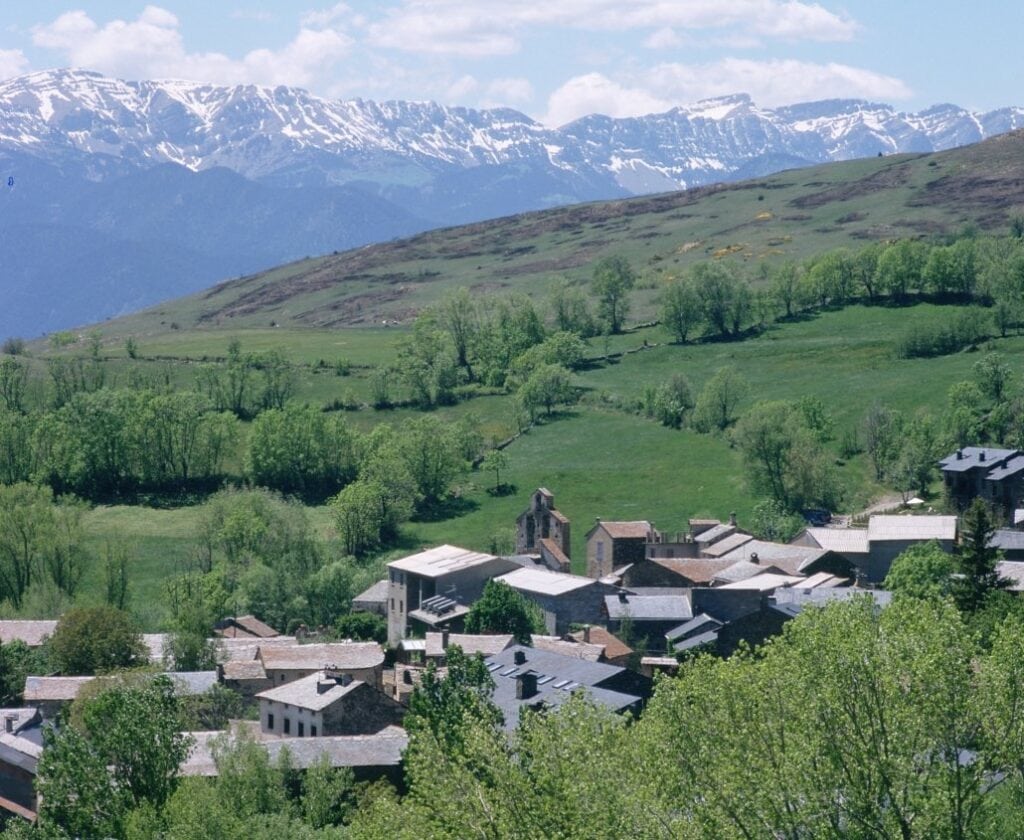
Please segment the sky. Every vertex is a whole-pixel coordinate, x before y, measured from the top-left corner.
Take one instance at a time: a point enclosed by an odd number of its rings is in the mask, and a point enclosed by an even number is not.
[[[243,0],[164,0],[158,3],[39,0],[5,4],[0,32],[0,79],[55,67],[82,67],[127,80],[172,78],[223,84],[295,85],[328,98],[432,100],[450,105],[515,108],[552,127],[592,112],[622,117],[663,111],[706,98],[744,92],[763,108],[827,98],[863,98],[914,111],[947,101],[980,111],[1024,103],[1024,52],[1018,43],[1024,27],[1024,5],[1018,0],[930,0],[849,0],[843,3],[802,0],[349,0],[341,3],[289,0],[250,3]]]

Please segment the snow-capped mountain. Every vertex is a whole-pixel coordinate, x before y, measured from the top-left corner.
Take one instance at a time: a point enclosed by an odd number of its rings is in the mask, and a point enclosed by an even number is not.
[[[126,82],[83,70],[54,70],[0,82],[0,173],[15,182],[0,194],[0,245],[6,245],[3,284],[7,304],[0,312],[0,334],[36,332],[97,319],[203,287],[219,279],[307,255],[356,246],[430,228],[569,203],[669,190],[759,175],[806,164],[902,151],[929,151],[974,142],[1024,125],[1024,108],[1007,108],[982,114],[943,104],[914,115],[865,101],[835,100],[764,110],[744,95],[717,98],[647,116],[619,120],[594,114],[553,130],[512,109],[478,110],[418,102],[330,101],[293,88],[229,87],[174,81]],[[58,295],[49,292],[58,273],[69,288]]]

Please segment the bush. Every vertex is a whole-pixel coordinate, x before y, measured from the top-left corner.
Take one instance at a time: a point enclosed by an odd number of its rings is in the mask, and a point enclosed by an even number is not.
[[[948,322],[937,324],[918,324],[911,327],[898,341],[896,350],[898,358],[923,358],[940,356],[950,354],[975,344],[988,337],[988,332],[983,314],[978,311],[974,310],[961,313]]]
[[[0,350],[3,354],[12,356],[23,355],[26,347],[24,339],[17,337],[10,337],[5,339]]]

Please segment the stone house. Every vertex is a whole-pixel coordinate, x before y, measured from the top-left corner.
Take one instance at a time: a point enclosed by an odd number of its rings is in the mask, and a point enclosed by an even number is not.
[[[571,624],[584,624],[599,623],[603,622],[603,599],[606,594],[614,593],[618,589],[591,578],[534,568],[520,568],[497,579],[509,585],[538,606],[543,614],[547,633],[560,636],[568,633]]]
[[[553,494],[544,487],[537,489],[531,496],[529,508],[516,519],[516,554],[540,554],[546,566],[555,570],[568,572],[571,553],[570,520],[555,508]]]
[[[13,815],[31,821],[36,820],[37,804],[35,784],[38,762],[42,754],[43,744],[42,718],[37,708],[0,709],[0,716],[3,720],[3,728],[0,732],[0,813],[0,823],[4,822],[3,817]]]
[[[1000,449],[981,447],[963,447],[939,461],[939,466],[947,492],[956,505],[962,509],[968,506],[973,499],[979,496],[1002,511],[1004,518],[1012,523],[1015,511],[1024,504],[1024,452],[1014,449]]]
[[[263,666],[266,677],[276,687],[327,669],[345,674],[374,686],[380,686],[385,656],[382,646],[375,642],[343,642],[337,643],[303,644],[260,646],[256,657]]]
[[[658,542],[657,533],[649,521],[603,521],[597,518],[596,523],[586,535],[586,573],[588,577],[599,579],[607,576],[620,567],[645,560],[647,543]]]
[[[503,714],[506,729],[513,730],[518,726],[520,712],[524,707],[536,710],[557,708],[576,692],[582,692],[595,703],[618,712],[638,712],[651,693],[652,685],[650,680],[625,668],[519,645],[515,645],[484,661],[495,682],[493,700]]]
[[[408,635],[407,630],[411,626],[421,630],[460,630],[470,604],[481,596],[486,581],[519,567],[515,561],[448,545],[444,545],[388,563],[388,645],[395,646]]]
[[[216,622],[214,630],[217,636],[225,638],[239,638],[260,639],[276,637],[280,635],[277,630],[252,615],[229,617]]]
[[[82,688],[95,680],[103,680],[105,677],[87,676],[27,676],[23,692],[23,699],[26,705],[38,708],[45,720],[54,720],[63,708],[71,704],[77,697]],[[199,672],[170,672],[160,675],[170,678],[174,686],[174,694],[179,697],[197,695],[208,691],[219,682],[219,671],[201,671]]]
[[[298,738],[343,735],[371,734],[400,723],[404,714],[404,708],[371,685],[340,671],[324,670],[258,693],[261,734],[267,736],[294,737]]]
[[[604,597],[608,630],[614,633],[621,631],[627,623],[632,625],[631,630],[633,637],[640,641],[647,640],[649,648],[650,641],[663,636],[667,631],[692,618],[693,614],[688,590],[678,590],[652,594],[636,594],[623,591]]]

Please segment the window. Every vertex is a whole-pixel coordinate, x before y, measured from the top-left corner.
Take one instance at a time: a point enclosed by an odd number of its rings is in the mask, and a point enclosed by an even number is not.
[[[285,679],[285,675],[281,673],[280,678],[280,682],[283,683],[284,683]]]
[[[393,611],[395,610],[395,602],[394,598],[390,598],[390,610]]]
[[[603,562],[604,558],[604,545],[603,541],[599,540],[596,544],[596,559],[599,563]]]
[[[317,728],[315,725],[311,725],[310,729],[310,733],[311,737],[317,737]]]
[[[267,715],[267,726],[268,730],[273,731],[274,727],[274,716],[272,712]]]
[[[404,601],[400,599],[399,604],[399,613],[404,612]]]
[[[283,734],[290,734],[290,719],[286,717],[283,720]]]
[[[304,724],[302,721],[298,721],[297,730],[298,737],[304,737]]]

